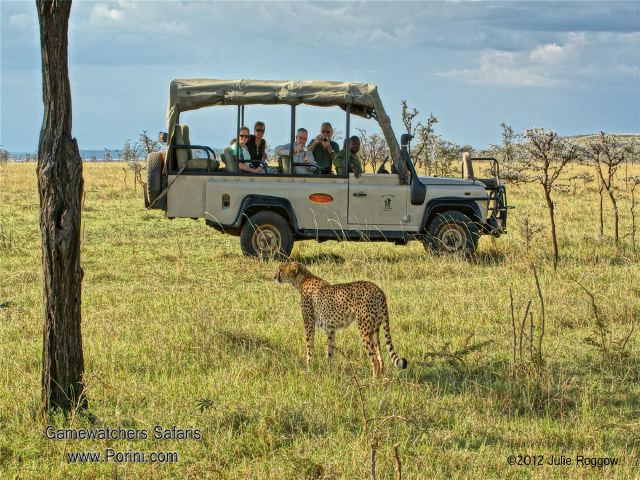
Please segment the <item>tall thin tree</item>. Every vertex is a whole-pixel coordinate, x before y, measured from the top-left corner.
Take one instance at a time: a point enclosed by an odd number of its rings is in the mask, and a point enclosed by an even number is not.
[[[551,197],[553,185],[566,165],[577,158],[578,148],[576,143],[568,139],[559,137],[557,133],[551,130],[545,130],[541,128],[533,128],[525,131],[524,136],[527,141],[524,146],[525,152],[529,161],[529,167],[538,174],[532,177],[533,181],[539,182],[543,189],[550,217],[551,231],[554,253],[554,269],[558,268],[559,252],[556,232],[555,213],[555,203]]]
[[[81,331],[81,287],[83,271],[80,265],[81,203],[83,188],[82,163],[76,140],[72,136],[72,106],[68,67],[68,25],[72,1],[48,0],[36,0],[40,29],[44,116],[39,142],[37,175],[40,200],[40,224],[42,244],[43,288],[44,314],[42,382],[42,395],[45,409],[59,408],[66,411],[75,407],[81,399],[84,364]]]
[[[603,234],[603,219],[602,190],[606,190],[612,205],[614,214],[614,235],[616,247],[619,247],[619,213],[614,182],[614,178],[618,169],[625,160],[624,152],[622,146],[618,145],[616,137],[605,133],[601,131],[598,139],[589,143],[586,148],[585,152],[588,159],[594,164],[600,183],[600,233]]]

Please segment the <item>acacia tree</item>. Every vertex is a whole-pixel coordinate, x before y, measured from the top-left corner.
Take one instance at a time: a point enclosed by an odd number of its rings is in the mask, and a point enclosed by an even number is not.
[[[8,151],[1,148],[0,148],[0,166],[5,165],[8,163],[10,154],[9,153]],[[2,145],[0,145],[0,147],[2,147]]]
[[[402,115],[403,123],[408,134],[413,135],[415,134],[415,129],[413,126],[413,119],[420,113],[414,108],[409,108],[405,99],[401,103],[402,111]],[[420,124],[418,121],[418,127]]]
[[[502,129],[502,146],[492,146],[497,150],[499,157],[502,161],[502,165],[501,178],[508,182],[517,184],[526,180],[525,170],[526,166],[522,161],[519,151],[520,146],[519,141],[520,136],[515,134],[512,127],[503,122],[499,125]]]
[[[81,203],[83,188],[82,163],[76,140],[72,136],[72,115],[71,94],[68,70],[68,23],[72,1],[36,0],[40,29],[43,87],[44,117],[39,140],[37,173],[40,202],[40,223],[42,247],[44,318],[43,340],[42,395],[45,409],[59,408],[66,411],[78,406],[82,398],[84,366],[81,331],[81,287],[83,272],[80,264]]]
[[[141,150],[142,154],[147,155],[160,150],[161,144],[159,140],[154,140],[148,135],[148,131],[144,130],[139,134],[140,139],[138,143],[139,143]]]
[[[127,163],[127,168],[134,172],[134,190],[138,183],[142,184],[141,172],[145,167],[140,161],[141,156],[146,147],[142,144],[137,142],[132,145],[130,140],[127,140],[123,148],[122,152],[118,151],[119,159]],[[125,170],[125,178],[126,180],[126,168]]]
[[[403,122],[408,133],[416,138],[416,144],[411,155],[412,160],[416,168],[422,166],[423,170],[429,175],[431,175],[435,158],[435,148],[439,138],[434,132],[434,125],[438,122],[437,118],[431,112],[426,125],[419,122],[413,127],[413,119],[420,114],[415,108],[409,108],[405,99],[401,102],[402,110],[402,116]]]
[[[465,150],[459,145],[449,141],[442,139],[438,137],[434,147],[435,154],[432,159],[432,164],[433,172],[436,176],[447,177],[451,177],[457,170],[454,163],[460,156],[462,151],[469,151],[469,149]]]
[[[359,154],[364,169],[369,165],[375,173],[379,165],[389,153],[386,143],[381,135],[377,133],[369,134],[363,129],[357,128],[361,143]]]
[[[602,189],[606,190],[612,205],[614,213],[614,233],[616,246],[619,247],[619,215],[613,182],[615,174],[618,169],[624,161],[624,152],[616,143],[616,138],[601,131],[598,140],[589,143],[586,149],[586,153],[587,157],[594,165],[600,181],[600,222],[601,234],[603,234],[603,220]],[[602,170],[606,168],[606,173]]]
[[[555,205],[551,197],[552,187],[564,167],[577,157],[578,147],[575,142],[560,137],[553,131],[539,128],[525,130],[524,135],[526,141],[524,148],[530,168],[535,172],[531,180],[539,182],[543,188],[546,202],[549,212],[554,253],[554,270],[557,266],[559,253],[558,249],[554,211]]]

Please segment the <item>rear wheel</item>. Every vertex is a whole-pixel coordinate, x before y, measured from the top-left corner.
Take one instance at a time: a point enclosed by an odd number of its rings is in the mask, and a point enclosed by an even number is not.
[[[242,250],[245,255],[250,256],[260,257],[264,259],[281,259],[288,258],[292,250],[294,241],[292,231],[286,219],[281,215],[275,212],[265,210],[252,215],[243,227],[241,232],[240,241]]]
[[[465,215],[457,211],[447,211],[436,216],[432,221],[427,230],[425,246],[433,248],[436,252],[445,253],[458,253],[468,256],[473,255],[476,251],[478,239],[478,230],[475,224]]]

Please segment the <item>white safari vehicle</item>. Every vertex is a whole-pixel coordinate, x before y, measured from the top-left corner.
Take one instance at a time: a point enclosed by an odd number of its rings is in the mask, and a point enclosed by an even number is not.
[[[497,162],[493,159],[472,159],[463,154],[463,179],[419,177],[409,155],[410,135],[403,135],[399,146],[374,84],[321,81],[280,81],[192,79],[171,81],[167,118],[166,150],[148,155],[145,207],[163,210],[168,218],[204,218],[208,225],[223,233],[239,236],[243,254],[260,257],[287,257],[297,240],[317,240],[388,241],[404,245],[410,240],[421,240],[427,247],[446,252],[474,253],[480,234],[498,236],[505,232],[508,208],[505,187],[500,182]],[[254,105],[286,105],[291,107],[283,121],[291,120],[291,145],[296,131],[296,107],[302,105],[321,107],[339,107],[344,110],[346,146],[348,152],[351,115],[377,120],[390,152],[390,173],[385,169],[389,156],[376,173],[362,173],[359,178],[346,170],[340,175],[309,171],[305,174],[287,173],[296,171],[286,157],[280,157],[280,168],[265,168],[262,174],[241,172],[238,167],[239,161],[228,146],[219,157],[209,146],[190,144],[188,126],[180,123],[182,112],[222,105],[237,106],[237,128],[244,124],[245,110]],[[474,175],[474,166],[478,172],[491,171],[491,178],[477,179]],[[490,161],[489,167],[480,167],[477,160]]]

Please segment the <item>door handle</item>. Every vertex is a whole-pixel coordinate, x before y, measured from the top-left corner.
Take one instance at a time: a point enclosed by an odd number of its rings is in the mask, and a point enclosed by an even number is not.
[[[352,196],[362,197],[367,195],[366,193],[362,192],[357,192],[352,194],[354,195]]]

